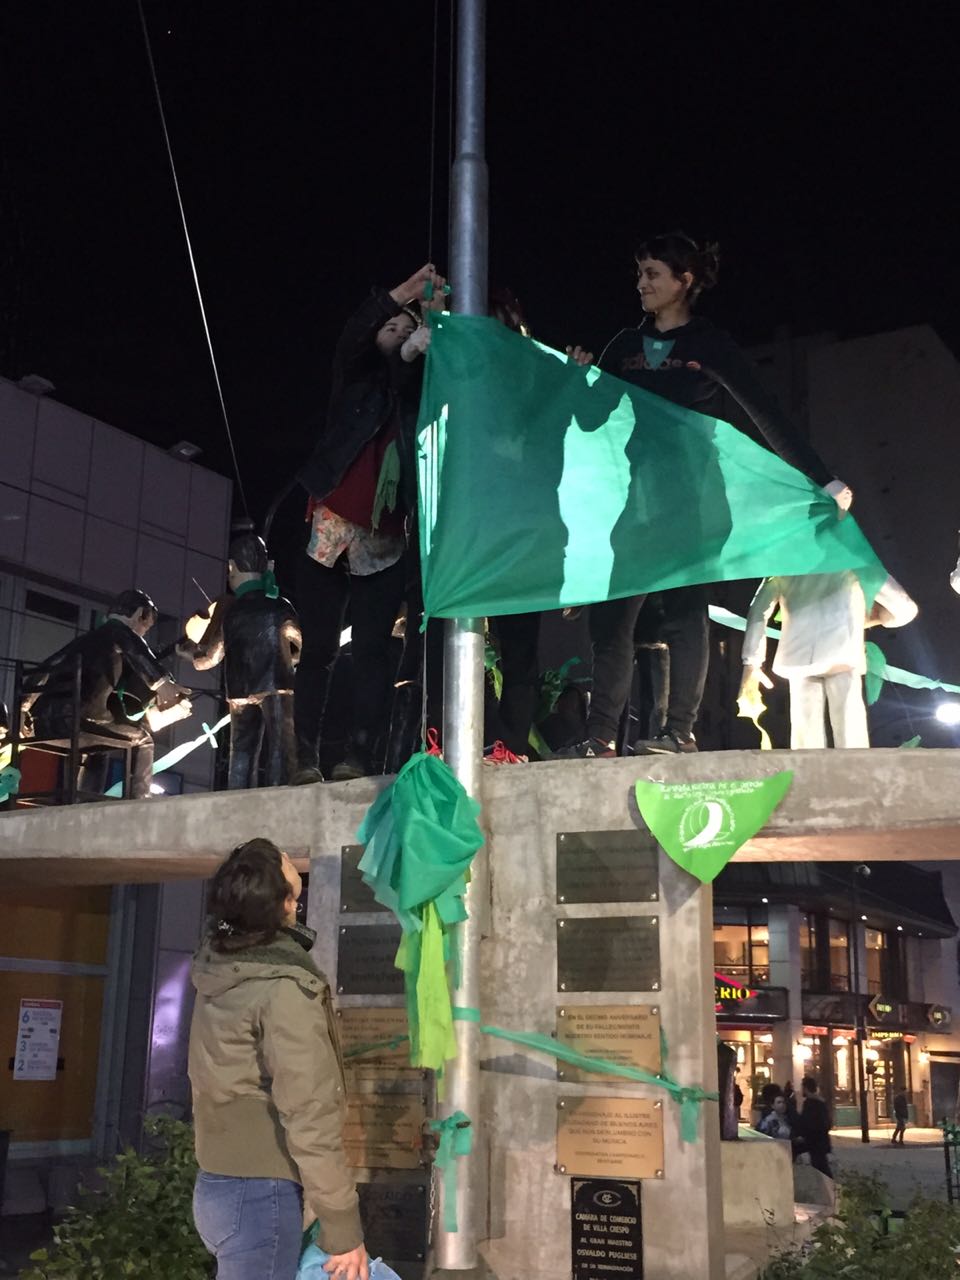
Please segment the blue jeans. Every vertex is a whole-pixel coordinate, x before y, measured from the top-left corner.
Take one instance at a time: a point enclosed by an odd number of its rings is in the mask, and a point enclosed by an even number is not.
[[[201,1171],[196,1180],[193,1205],[195,1225],[206,1248],[217,1258],[217,1280],[295,1280],[301,1251],[302,1225],[302,1192],[300,1186],[290,1180],[234,1177],[210,1174]]]

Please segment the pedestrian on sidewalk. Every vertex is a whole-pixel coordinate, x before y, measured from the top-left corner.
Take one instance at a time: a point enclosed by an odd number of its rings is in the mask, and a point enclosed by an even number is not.
[[[908,1105],[905,1093],[902,1089],[894,1096],[893,1105],[896,1124],[891,1141],[892,1145],[904,1145],[904,1135],[908,1120]]]
[[[827,1105],[819,1095],[818,1082],[813,1076],[804,1076],[801,1085],[803,1104],[799,1116],[799,1126],[800,1151],[809,1154],[811,1166],[829,1177],[833,1177],[828,1158],[832,1146],[830,1136],[831,1120]]]

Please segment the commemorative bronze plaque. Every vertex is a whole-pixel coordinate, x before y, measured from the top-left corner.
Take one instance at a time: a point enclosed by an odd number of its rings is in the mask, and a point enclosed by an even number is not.
[[[341,1045],[347,1065],[354,1066],[364,1064],[406,1066],[409,1062],[409,1045],[407,1041],[407,1016],[405,1008],[387,1007],[354,1007],[339,1010],[339,1030]],[[355,1050],[365,1049],[362,1055],[356,1056]]]
[[[615,1276],[623,1280],[643,1280],[644,1275],[640,1197],[640,1183],[605,1179],[575,1179],[571,1180],[572,1280],[609,1280]]]
[[[659,850],[650,833],[635,830],[623,831],[575,832],[558,833],[556,843],[556,866],[557,902],[562,903],[627,902],[656,901],[659,895]]]
[[[357,1184],[365,1243],[371,1257],[381,1257],[406,1280],[414,1280],[421,1274],[427,1248],[429,1195],[426,1181],[411,1183],[391,1181],[378,1181]]]
[[[558,990],[564,992],[603,991],[660,991],[659,921],[656,915],[623,917],[569,918],[557,921],[557,974]]]
[[[417,1169],[421,1164],[422,1130],[426,1115],[425,1099],[422,1094],[354,1094],[347,1095],[347,1111],[343,1132],[344,1150],[349,1166],[361,1168]]]
[[[663,1177],[663,1115],[661,1102],[633,1097],[603,1097],[563,1096],[558,1100],[557,1171],[571,1176],[650,1179]]]
[[[364,852],[364,845],[346,845],[341,847],[340,909],[342,913],[373,912],[385,911],[384,907],[376,901],[372,891],[362,878],[359,869],[359,864]]]
[[[339,932],[337,982],[337,993],[348,995],[403,995],[403,973],[395,967],[394,961],[401,937],[401,929],[397,923],[377,925],[341,925]]]
[[[559,1009],[557,1016],[557,1038],[560,1043],[586,1056],[603,1059],[656,1074],[661,1071],[660,1019],[659,1008],[648,1006],[568,1006]],[[601,1073],[592,1073],[560,1060],[557,1069],[558,1079],[578,1082],[613,1078]]]

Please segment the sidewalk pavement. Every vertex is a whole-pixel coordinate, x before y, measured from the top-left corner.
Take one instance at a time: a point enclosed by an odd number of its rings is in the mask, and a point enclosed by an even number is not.
[[[905,1135],[904,1146],[931,1146],[942,1147],[944,1133],[938,1128],[927,1128],[908,1126]],[[884,1143],[889,1144],[894,1127],[890,1124],[869,1129],[871,1142]],[[831,1138],[836,1139],[851,1139],[861,1143],[861,1131],[859,1127],[845,1127],[831,1129]]]
[[[890,1207],[896,1210],[906,1210],[917,1193],[932,1199],[947,1200],[941,1133],[935,1129],[907,1129],[904,1146],[890,1144],[891,1126],[872,1130],[870,1144],[863,1144],[859,1129],[846,1128],[832,1131],[833,1151],[832,1160],[835,1173],[840,1176],[847,1171],[879,1176],[887,1186],[890,1197]]]

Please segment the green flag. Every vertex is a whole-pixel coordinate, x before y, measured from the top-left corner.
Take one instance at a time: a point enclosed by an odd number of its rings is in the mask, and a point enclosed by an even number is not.
[[[855,569],[871,601],[886,573],[852,517],[840,520],[835,502],[811,480],[725,422],[689,411],[594,368],[581,368],[563,356],[485,317],[434,316],[418,428],[421,550],[425,609],[428,616],[479,616],[554,609],[688,584]]]
[[[705,783],[666,784],[650,781],[638,781],[635,786],[638,806],[644,821],[663,849],[677,864],[704,883],[712,882],[738,849],[760,830],[786,794],[792,781],[792,771],[783,771],[767,778],[741,781],[727,780]]]

